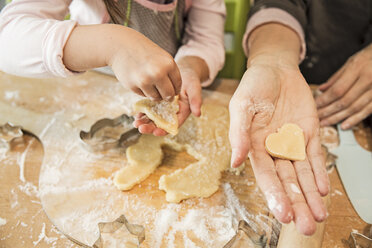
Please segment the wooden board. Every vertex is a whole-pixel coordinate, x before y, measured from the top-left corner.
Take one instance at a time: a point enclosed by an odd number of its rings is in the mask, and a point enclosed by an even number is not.
[[[26,136],[26,143],[14,146],[5,159],[0,162],[0,217],[8,220],[4,226],[0,226],[0,247],[17,247],[21,244],[25,247],[76,247],[67,240],[58,231],[46,218],[39,201],[37,184],[39,171],[43,154],[42,145],[38,140]],[[103,117],[109,113],[118,114],[127,111],[120,103],[124,100],[119,96],[117,100],[118,104],[111,107],[109,103],[118,86],[113,78],[90,72],[83,75],[68,79],[32,79],[15,77],[0,72],[0,102],[12,107],[19,106],[37,113],[52,114],[62,110],[66,112],[79,110],[69,117],[73,123],[79,120],[83,112],[87,112],[86,117],[90,117],[90,111],[96,110],[99,116]],[[330,175],[332,184],[330,213],[325,230],[325,237],[322,247],[343,247],[343,239],[347,239],[352,228],[361,232],[368,226],[357,215],[353,209],[343,189],[336,170],[331,170]],[[245,206],[244,197],[249,201],[256,201],[245,194],[251,191],[258,191],[252,171],[248,168],[246,181],[241,183],[249,183],[249,190],[240,189],[239,184],[231,186]],[[180,161],[185,161],[179,166],[187,166],[191,158],[184,153],[178,153],[167,149],[163,167],[169,166]],[[232,95],[237,85],[237,80],[217,80],[210,89],[220,91]],[[47,120],[22,118],[24,123],[32,126],[41,132],[44,126],[37,124]],[[110,173],[98,166],[96,178],[106,178]],[[259,203],[256,207],[264,201],[259,193],[257,197]],[[93,98],[91,93],[98,90],[101,93]],[[2,113],[1,119],[6,121],[7,113]],[[76,107],[83,104],[83,108]],[[253,211],[248,208],[249,212]]]
[[[249,165],[240,177],[225,172],[219,192],[207,199],[191,199],[178,204],[168,204],[165,200],[164,193],[158,189],[158,180],[161,175],[187,166],[193,158],[185,153],[172,153],[171,149],[166,150],[166,158],[160,168],[146,180],[127,192],[118,191],[112,184],[112,178],[115,172],[125,164],[125,156],[123,151],[110,151],[105,154],[92,153],[79,139],[80,130],[87,130],[98,120],[104,118],[113,118],[130,111],[129,107],[136,99],[111,78],[97,74],[90,82],[75,80],[53,84],[41,82],[35,83],[20,80],[19,84],[3,85],[4,92],[10,92],[0,104],[1,112],[9,112],[0,118],[2,122],[10,121],[14,124],[22,126],[40,139],[44,148],[44,158],[39,181],[39,195],[45,212],[58,229],[73,239],[83,244],[91,246],[99,238],[98,222],[111,222],[124,213],[130,222],[143,225],[146,231],[146,240],[140,247],[183,247],[186,242],[193,243],[201,247],[221,247],[230,240],[240,219],[245,219],[258,231],[265,231],[269,237],[274,237],[272,242],[276,242],[277,233],[272,232],[273,221],[260,192],[254,182],[253,174]],[[204,92],[204,101],[227,106],[230,96],[215,92]],[[179,225],[177,232],[171,233],[171,228],[175,229],[175,225]],[[168,159],[171,153],[175,158]],[[167,219],[170,214],[173,220]]]

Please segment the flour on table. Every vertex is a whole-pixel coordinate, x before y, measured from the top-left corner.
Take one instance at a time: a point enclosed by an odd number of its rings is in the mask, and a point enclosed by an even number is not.
[[[7,222],[7,220],[0,217],[0,226],[2,226],[6,224]]]
[[[322,144],[330,150],[336,148],[339,144],[339,139],[338,134],[336,128],[329,126],[325,126],[327,127],[321,127],[320,130],[320,136],[321,144]]]
[[[5,90],[4,95],[5,100],[18,100],[19,98],[19,91],[6,91]]]

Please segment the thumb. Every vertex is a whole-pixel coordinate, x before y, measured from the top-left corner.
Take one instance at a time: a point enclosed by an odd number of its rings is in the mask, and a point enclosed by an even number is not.
[[[188,77],[187,83],[182,91],[185,91],[180,95],[184,95],[185,99],[187,99],[188,102],[190,106],[191,113],[198,117],[201,115],[202,95],[202,90],[200,82],[200,80],[196,75],[192,76],[192,75]]]
[[[191,88],[188,93],[189,100],[191,111],[195,116],[199,117],[201,114],[201,108],[202,102],[201,89],[200,82],[198,86],[197,84],[196,86]]]
[[[240,166],[246,159],[251,145],[250,140],[250,130],[252,119],[253,119],[254,111],[248,111],[252,108],[247,108],[243,107],[251,105],[244,99],[239,100],[239,99],[233,97],[229,104],[230,120],[229,138],[232,150],[231,161],[231,167],[236,168]]]

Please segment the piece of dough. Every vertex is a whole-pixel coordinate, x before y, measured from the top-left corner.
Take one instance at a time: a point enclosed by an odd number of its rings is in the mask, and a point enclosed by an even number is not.
[[[123,190],[129,190],[135,185],[146,179],[161,163],[163,157],[163,153],[161,147],[163,141],[163,137],[158,137],[156,136],[143,134],[139,139],[137,143],[127,148],[126,152],[126,156],[129,164],[116,173],[114,179],[114,183],[118,189]]]
[[[156,102],[149,99],[145,99],[141,100],[134,104],[133,108],[135,112],[140,112],[146,114],[148,118],[154,122],[156,126],[164,130],[173,135],[176,135],[178,132],[178,121],[177,114],[179,110],[178,97],[179,96],[175,96],[173,101],[169,102],[164,100]]]
[[[305,144],[304,134],[302,129],[298,125],[291,123],[287,123],[282,126],[278,131],[278,133],[273,133],[268,136],[265,141],[265,147],[267,151],[271,156],[279,158],[286,159],[294,161],[301,161],[306,159]]]
[[[197,118],[191,115],[180,129],[178,135],[174,136],[157,137],[150,135],[144,135],[139,139],[138,143],[128,148],[126,153],[128,158],[129,165],[121,169],[115,176],[114,183],[119,189],[128,190],[151,174],[161,162],[163,154],[160,146],[168,145],[177,150],[185,149],[191,155],[195,157],[198,161],[189,165],[183,169],[179,169],[168,175],[161,176],[159,183],[159,189],[166,191],[166,201],[177,203],[184,199],[195,197],[208,197],[217,191],[220,183],[221,173],[228,168],[231,154],[228,136],[228,131],[229,117],[227,108],[217,105],[206,104],[202,106],[202,113],[201,117]]]
[[[178,135],[173,138],[174,141],[185,146],[188,153],[198,159],[198,162],[191,164],[186,168],[177,170],[169,175],[163,175],[159,181],[159,188],[166,191],[166,200],[169,202],[179,202],[184,199],[195,197],[208,197],[217,191],[220,183],[221,174],[224,170],[228,169],[231,155],[231,150],[228,135],[229,118],[227,108],[216,105],[206,104],[202,106],[202,115],[198,118],[191,116],[182,126]]]

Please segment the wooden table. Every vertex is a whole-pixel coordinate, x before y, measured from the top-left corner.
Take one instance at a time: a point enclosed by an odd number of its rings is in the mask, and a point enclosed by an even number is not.
[[[34,137],[30,134],[25,134],[23,140],[17,140],[12,143],[11,150],[5,158],[0,161],[0,218],[5,219],[7,224],[0,226],[0,248],[17,247],[78,247],[64,236],[53,226],[44,212],[37,196],[37,189],[39,172],[43,157],[43,151],[42,144]],[[347,197],[336,169],[334,167],[329,173],[331,184],[331,192],[330,190],[331,203],[329,210],[330,215],[326,223],[325,235],[322,247],[344,247],[343,240],[348,239],[350,232],[354,230],[362,232],[369,226],[359,218]],[[224,80],[217,80],[209,89],[229,94],[233,94],[239,81],[223,79]],[[85,80],[90,77],[94,76],[94,72],[90,72],[76,77],[76,80]],[[360,141],[364,146],[367,144],[366,139],[362,132],[357,135]],[[12,77],[6,76],[7,80],[17,80],[17,77]],[[29,83],[37,83],[38,79],[32,79]],[[20,176],[20,170],[24,170],[24,178]],[[0,82],[5,74],[0,72]],[[52,84],[54,79],[49,79]]]

